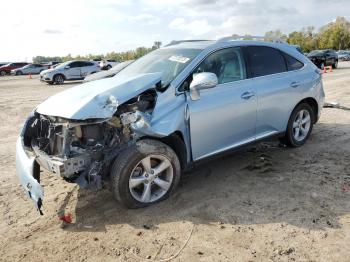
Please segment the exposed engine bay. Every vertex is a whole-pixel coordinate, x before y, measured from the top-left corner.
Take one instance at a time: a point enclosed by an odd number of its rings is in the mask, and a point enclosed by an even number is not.
[[[99,119],[77,120],[68,119],[35,113],[33,117],[28,120],[23,131],[24,146],[35,154],[35,159],[40,166],[55,174],[59,175],[69,182],[73,182],[78,183],[81,187],[96,188],[101,188],[103,179],[108,177],[109,173],[109,167],[112,163],[112,161],[120,152],[131,144],[136,142],[139,137],[137,130],[133,124],[139,122],[143,125],[147,125],[156,102],[157,92],[153,89],[141,93],[136,97],[120,105],[114,115],[108,119]]]

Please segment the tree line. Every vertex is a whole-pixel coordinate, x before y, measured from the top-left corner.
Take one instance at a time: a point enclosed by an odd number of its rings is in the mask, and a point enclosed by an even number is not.
[[[309,52],[313,50],[322,49],[326,49],[343,50],[350,49],[350,22],[346,18],[342,17],[338,17],[335,21],[329,23],[316,31],[315,27],[311,26],[304,28],[300,31],[296,31],[292,32],[288,35],[284,34],[279,30],[267,32],[265,35],[265,39],[279,38],[286,41],[290,44],[299,45],[304,52]]]
[[[321,28],[317,31],[315,27],[311,26],[304,28],[299,31],[294,31],[287,35],[280,30],[270,31],[265,33],[264,37],[267,42],[277,38],[294,45],[299,45],[304,52],[309,52],[318,49],[330,49],[341,50],[350,49],[350,22],[344,17],[339,17],[334,21],[329,23]],[[56,57],[37,56],[33,58],[33,63],[43,63],[53,61],[63,62],[71,60],[94,60],[111,59],[119,61],[132,60],[136,59],[159,47],[163,44],[157,40],[152,47],[139,47],[134,50],[132,50],[121,52],[112,52],[105,54],[95,55],[91,54],[83,56],[74,56],[69,55],[61,57],[55,56]],[[243,38],[248,40],[254,37],[247,35]],[[238,35],[231,35],[234,37]]]
[[[51,61],[55,61],[62,62],[74,60],[98,60],[109,59],[119,61],[133,60],[138,58],[158,48],[163,44],[159,41],[155,41],[152,47],[139,47],[134,50],[125,51],[123,52],[111,52],[104,55],[102,54],[97,55],[89,54],[84,56],[80,55],[76,56],[73,56],[70,54],[61,57],[57,56],[50,57],[48,56],[39,56],[33,57],[33,63],[46,63]]]

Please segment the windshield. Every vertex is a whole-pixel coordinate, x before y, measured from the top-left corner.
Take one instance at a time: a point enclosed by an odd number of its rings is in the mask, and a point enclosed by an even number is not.
[[[323,53],[325,51],[319,50],[316,50],[312,51],[308,54],[311,55],[315,55]]]
[[[162,73],[162,86],[165,87],[194,59],[202,50],[200,49],[158,49],[142,57],[129,65],[120,72],[117,76],[132,76],[149,73],[154,73],[158,72]]]
[[[71,63],[71,61],[67,61],[67,62],[62,63],[57,66],[56,68],[58,69],[63,68]]]

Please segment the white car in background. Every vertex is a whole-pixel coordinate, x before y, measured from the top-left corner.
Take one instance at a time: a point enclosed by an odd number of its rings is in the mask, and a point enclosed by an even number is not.
[[[84,82],[88,82],[98,80],[115,76],[117,74],[123,69],[133,62],[135,60],[126,60],[128,61],[121,62],[110,69],[111,70],[103,71],[99,72],[92,75],[87,75],[89,76],[85,77]]]
[[[112,60],[108,59],[106,60],[102,60],[100,63],[100,68],[103,70],[108,70],[112,68],[114,66],[118,64],[119,64],[119,62],[115,60]]]
[[[49,84],[62,84],[66,81],[83,80],[86,76],[100,71],[101,70],[98,64],[94,62],[88,61],[69,61],[58,65],[54,68],[42,71],[40,74],[40,80]]]
[[[43,71],[49,68],[48,67],[48,66],[40,64],[30,64],[23,67],[11,70],[11,75],[18,75],[35,74],[39,74]]]
[[[349,61],[350,59],[350,51],[347,51],[341,50],[337,52],[338,58],[339,60],[344,61]]]

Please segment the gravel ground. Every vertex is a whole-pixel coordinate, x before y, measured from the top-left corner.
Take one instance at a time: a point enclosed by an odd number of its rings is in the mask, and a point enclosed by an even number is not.
[[[350,261],[350,111],[326,108],[309,141],[302,148],[292,149],[279,147],[277,141],[265,142],[201,164],[186,175],[176,192],[170,199],[146,209],[126,210],[114,201],[111,193],[106,190],[95,192],[83,190],[46,172],[42,173],[42,183],[45,189],[44,216],[40,216],[23,192],[15,175],[15,141],[25,118],[36,105],[51,95],[74,85],[50,86],[39,82],[37,78],[29,79],[25,76],[15,77],[0,77],[0,118],[2,125],[0,131],[0,164],[1,172],[0,195],[0,210],[2,217],[0,221],[0,261],[114,261],[165,260],[177,255],[174,261]],[[337,101],[350,108],[350,63],[343,62],[339,69],[324,75],[326,101]],[[62,223],[58,218],[62,214],[70,214],[73,220],[71,224]]]

